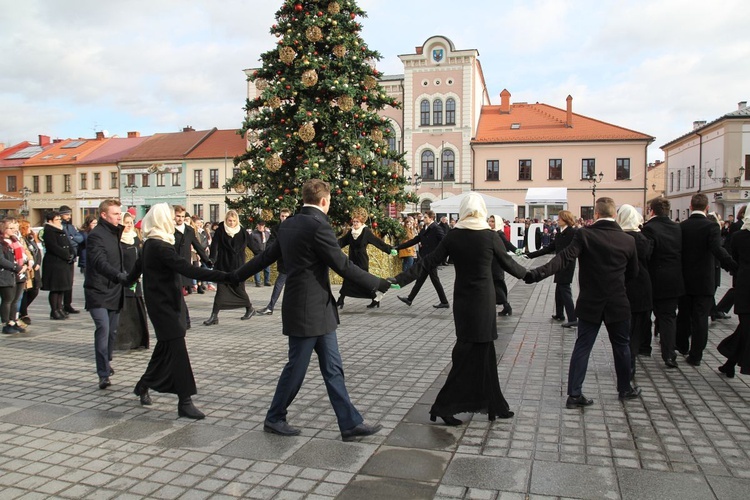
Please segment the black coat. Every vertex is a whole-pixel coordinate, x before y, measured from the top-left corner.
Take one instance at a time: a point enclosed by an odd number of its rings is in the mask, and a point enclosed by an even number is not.
[[[120,275],[125,272],[122,249],[120,245],[120,238],[124,229],[122,225],[115,226],[100,217],[97,225],[89,234],[87,238],[87,264],[85,270],[84,293],[86,309],[102,308],[114,311],[118,311],[122,308],[124,297],[123,283],[120,279]]]
[[[683,295],[685,290],[682,272],[682,231],[679,224],[673,221],[666,216],[658,216],[650,219],[643,225],[642,234],[653,242],[653,249],[649,265],[649,274],[651,279],[653,300],[678,298]]]
[[[16,262],[12,248],[3,241],[0,245],[0,287],[10,287],[16,285],[17,272],[22,268]]]
[[[534,258],[551,253],[559,254],[569,246],[573,239],[575,234],[578,230],[577,228],[568,226],[565,230],[558,233],[548,246],[544,247],[537,251],[528,253],[529,258]],[[555,274],[554,282],[561,284],[571,284],[574,276],[576,263],[574,259],[565,266],[565,267]]]
[[[732,256],[739,266],[737,273],[735,275],[735,301],[734,310],[735,314],[750,314],[750,231],[745,230],[741,230],[734,233],[731,238],[731,244]]]
[[[416,279],[421,272],[425,272],[439,265],[449,256],[455,267],[455,276],[453,300],[453,311],[457,340],[464,342],[489,342],[497,338],[497,334],[495,302],[496,298],[491,270],[492,262],[496,261],[506,271],[521,279],[527,270],[510,257],[496,232],[491,230],[474,230],[453,228],[436,249],[408,270],[398,275],[396,279],[402,287]]]
[[[144,244],[141,265],[143,276],[144,297],[150,319],[154,327],[157,340],[164,341],[185,337],[186,328],[181,276],[209,281],[220,282],[226,281],[226,273],[193,266],[190,261],[183,258],[177,253],[175,247],[163,241],[149,238]]]
[[[682,232],[682,274],[685,286],[685,294],[696,296],[711,296],[715,295],[716,285],[714,263],[712,256],[718,260],[723,268],[732,271],[736,268],[736,264],[728,253],[722,246],[719,226],[704,215],[694,214],[680,224]]]
[[[142,252],[142,242],[136,235],[133,244],[128,244],[120,242],[123,258],[123,267],[125,272],[132,273],[138,264],[138,260],[141,256]],[[133,297],[135,296],[142,297],[143,293],[141,283],[136,281],[135,286],[135,290],[131,289],[131,285],[129,283],[123,284],[125,297]]]
[[[270,231],[265,227],[262,233],[256,227],[250,234],[251,249],[254,255],[258,255],[263,252],[267,248],[270,241]]]
[[[184,224],[184,232],[175,231],[175,248],[180,256],[188,262],[192,262],[191,253],[191,248],[195,250],[201,261],[209,267],[211,267],[211,262],[198,240],[194,230],[189,224]],[[193,279],[185,276],[180,276],[181,283],[183,287],[191,287]]]
[[[633,238],[635,242],[639,265],[639,272],[635,277],[626,281],[626,287],[628,299],[631,307],[631,313],[651,311],[653,307],[652,294],[652,286],[648,267],[653,249],[653,241],[648,238],[638,231],[626,231],[626,233]]]
[[[433,222],[429,226],[425,227],[412,239],[402,243],[395,248],[399,250],[410,247],[420,242],[419,256],[422,258],[428,255],[436,249],[445,235],[441,227],[437,223]]]
[[[631,313],[625,285],[626,279],[637,277],[639,266],[634,239],[626,234],[615,221],[599,220],[591,226],[579,229],[566,249],[545,265],[532,271],[537,280],[549,276],[564,268],[567,263],[578,258],[580,267],[579,274],[579,295],[576,305],[576,316],[586,321],[599,324],[603,320],[607,323],[611,323],[629,320]]]
[[[342,237],[338,239],[339,246],[342,248],[349,246],[349,257],[350,261],[365,271],[369,271],[369,257],[367,253],[367,246],[371,244],[385,253],[390,253],[392,247],[376,236],[368,227],[364,227],[359,237],[355,240],[350,231]],[[374,298],[374,292],[369,289],[365,289],[348,280],[344,280],[340,293],[345,296],[364,298]]]
[[[233,271],[241,267],[246,261],[246,249],[251,249],[251,241],[250,234],[241,226],[239,231],[234,237],[230,237],[226,232],[224,222],[221,222],[216,230],[211,243],[210,253],[214,262],[214,269],[229,272]]]
[[[50,224],[45,224],[42,235],[42,239],[45,249],[45,254],[43,258],[42,273],[42,289],[50,291],[64,291],[72,289],[73,277],[71,266],[74,257],[71,253],[70,248],[70,241],[68,235],[62,230]]]
[[[362,270],[351,262],[339,247],[335,234],[328,221],[328,217],[320,210],[311,206],[304,206],[297,214],[288,218],[279,226],[278,237],[265,251],[251,260],[235,273],[238,280],[245,280],[283,257],[287,273],[282,309],[283,335],[298,337],[315,337],[334,332],[339,322],[338,312],[329,279],[329,268],[344,278],[352,280],[359,285],[373,291],[386,282]]]

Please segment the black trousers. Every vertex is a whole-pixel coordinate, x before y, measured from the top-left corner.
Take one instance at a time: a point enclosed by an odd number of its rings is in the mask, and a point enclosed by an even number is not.
[[[575,308],[572,296],[571,283],[556,283],[555,294],[556,316],[559,318],[563,316],[563,309],[567,315],[568,322],[575,322],[576,320]]]
[[[735,294],[734,287],[728,289],[722,298],[716,306],[716,310],[725,313],[729,313],[734,304]]]
[[[676,347],[681,353],[688,352],[694,361],[699,362],[702,358],[703,352],[707,344],[708,332],[708,322],[710,310],[713,304],[713,295],[685,295],[679,299],[679,310],[677,318],[677,324]]]
[[[678,297],[671,298],[653,299],[653,312],[656,319],[655,323],[658,327],[662,358],[665,361],[675,359],[676,337],[677,326],[676,319],[677,315]]]
[[[578,336],[570,359],[567,394],[576,397],[582,395],[582,386],[586,375],[589,358],[597,337],[601,324],[586,321],[578,318]],[[617,380],[617,389],[620,394],[627,392],[630,388],[631,370],[630,371],[629,320],[605,324],[612,348]]]
[[[636,362],[636,358],[638,354],[651,354],[650,338],[651,336],[651,311],[641,311],[637,312],[631,312],[630,329],[630,343],[631,365],[631,377],[635,376]]]
[[[72,309],[72,293],[73,295],[72,289],[66,290],[63,294],[63,308],[67,310],[68,309]],[[71,263],[69,266],[69,271],[72,277],[71,280],[71,285],[75,276],[75,264]]]
[[[429,271],[429,273],[421,272],[415,283],[415,284],[408,297],[412,302],[427,279],[428,275],[437,293],[441,303],[448,303],[448,300],[438,276],[437,266]]]

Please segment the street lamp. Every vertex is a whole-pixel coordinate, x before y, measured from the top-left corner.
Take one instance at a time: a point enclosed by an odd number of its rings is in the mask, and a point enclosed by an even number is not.
[[[596,185],[602,182],[603,178],[603,173],[601,172],[597,175],[592,171],[588,173],[587,180],[592,186],[593,206],[595,210],[596,196]]]
[[[416,172],[413,178],[411,176],[407,178],[407,182],[414,186],[414,191],[416,194],[422,182],[422,180],[421,176],[417,173]],[[417,202],[415,201],[414,203],[416,208],[417,206]]]
[[[131,206],[135,207],[134,200],[134,195],[138,188],[138,186],[134,184],[131,184],[124,187],[125,190],[130,193],[131,197]]]
[[[21,214],[23,217],[27,217],[29,213],[28,201],[31,194],[32,194],[32,190],[25,186],[18,192],[22,197],[22,203]]]

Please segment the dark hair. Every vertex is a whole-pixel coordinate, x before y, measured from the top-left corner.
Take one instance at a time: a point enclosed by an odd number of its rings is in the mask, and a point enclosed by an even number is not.
[[[321,200],[330,194],[330,185],[326,182],[320,179],[309,179],[302,185],[302,192],[303,204],[319,205]]]
[[[88,232],[91,230],[90,226],[93,221],[98,219],[97,218],[97,217],[93,215],[90,214],[85,217],[82,227],[79,229],[84,232]]]
[[[423,214],[433,220],[435,220],[435,212],[431,210],[426,210]]]
[[[45,222],[49,222],[54,220],[56,217],[60,217],[60,213],[57,211],[52,210],[50,211],[45,212],[44,216],[45,218]]]
[[[697,193],[692,196],[690,204],[691,210],[696,211],[702,211],[706,209],[708,205],[708,198],[705,194],[701,193]]]
[[[650,208],[656,216],[665,216],[669,215],[671,205],[669,200],[663,197],[659,197],[654,199],[650,203]]]

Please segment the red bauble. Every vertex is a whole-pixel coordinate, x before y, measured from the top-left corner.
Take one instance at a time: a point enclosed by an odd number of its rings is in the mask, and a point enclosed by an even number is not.
[[[368,99],[366,95],[364,96],[362,96],[362,101],[367,101]]]
[[[268,152],[272,151],[271,147],[266,147],[266,152]]]
[[[351,19],[355,19],[356,15],[355,13],[351,13],[350,16]]]
[[[398,174],[394,173],[391,177],[394,179],[398,179]]]
[[[303,9],[303,5],[298,3],[294,5],[294,10],[297,12],[301,12]]]
[[[283,200],[283,196],[278,196],[279,201],[280,200]]]
[[[285,190],[284,188],[284,193],[287,194],[289,194],[290,190],[291,189],[286,188]]]
[[[343,192],[339,189],[337,191],[336,189],[336,194],[339,195]]]
[[[322,17],[323,16],[323,12],[322,11],[318,11],[317,14],[318,17]]]
[[[377,222],[373,222],[372,224],[373,228],[377,228],[378,227],[378,223]]]
[[[338,135],[338,131],[336,130],[334,130],[333,133],[334,136],[337,136]]]

